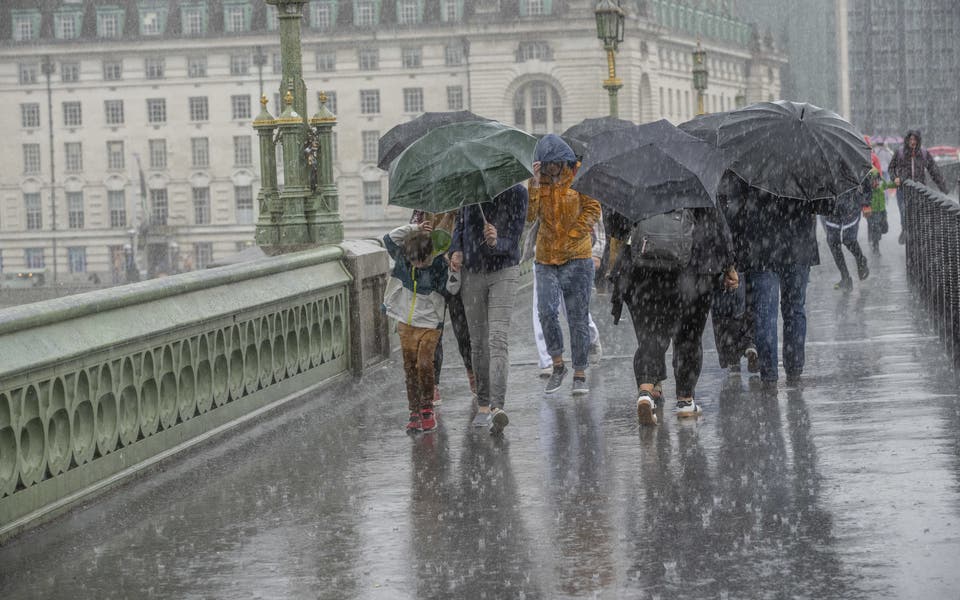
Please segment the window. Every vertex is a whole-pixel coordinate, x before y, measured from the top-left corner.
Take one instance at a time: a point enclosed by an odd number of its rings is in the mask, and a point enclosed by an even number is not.
[[[199,138],[191,138],[191,148],[192,166],[195,168],[205,168],[209,167],[209,140],[205,137]]]
[[[83,192],[67,192],[66,196],[68,211],[68,227],[71,229],[82,229],[84,226],[84,219]]]
[[[252,224],[254,221],[254,208],[252,186],[235,186],[236,219],[238,224]]]
[[[441,20],[444,22],[456,22],[461,20],[462,4],[459,0],[441,0]]]
[[[166,106],[165,99],[147,99],[147,110],[148,122],[156,124],[165,123],[167,119],[166,112]]]
[[[320,95],[324,93],[326,94],[327,98],[326,106],[330,112],[336,115],[337,113],[337,95],[335,91],[328,91],[324,92],[318,92],[318,109],[320,104]]]
[[[282,53],[273,53],[272,56],[272,69],[274,74],[282,74]]]
[[[40,127],[40,111],[39,104],[33,103],[28,104],[21,104],[21,123],[23,128],[35,128]]]
[[[148,141],[149,155],[149,164],[151,169],[165,169],[167,166],[167,158],[166,143],[165,139],[152,139]]]
[[[14,14],[13,19],[13,37],[15,41],[28,41],[35,38],[39,24],[39,12],[31,11],[26,14]]]
[[[167,14],[166,7],[153,7],[148,9],[141,8],[140,13],[141,20],[140,25],[141,34],[146,36],[163,34]]]
[[[418,68],[422,67],[422,49],[418,47],[416,48],[402,48],[402,63],[404,68]]]
[[[445,64],[448,66],[455,66],[464,64],[464,57],[463,46],[460,44],[450,44],[445,47]]]
[[[550,14],[550,0],[520,0],[520,11],[522,16],[535,16],[539,15]]]
[[[64,120],[64,126],[69,127],[76,127],[82,125],[82,117],[81,102],[63,102],[62,104]]]
[[[120,37],[121,27],[120,28],[122,13],[114,11],[109,13],[98,9],[97,14],[97,36],[101,38],[116,38]]]
[[[210,192],[208,187],[193,187],[192,192],[195,224],[200,225],[205,225],[210,223]]]
[[[80,13],[72,12],[71,13],[55,14],[54,19],[54,34],[57,39],[75,39],[78,35],[78,24]]]
[[[104,80],[111,81],[122,79],[122,62],[118,61],[103,61],[103,72]]]
[[[450,111],[458,111],[463,110],[463,90],[462,86],[447,86],[447,109]]]
[[[277,6],[269,5],[266,8],[266,26],[268,31],[277,31],[279,28],[279,12]]]
[[[38,67],[36,63],[21,63],[19,66],[19,84],[34,84],[37,82],[38,74]]]
[[[187,67],[188,77],[195,78],[207,77],[207,58],[205,57],[188,57],[187,62]]]
[[[77,82],[80,78],[80,64],[76,62],[62,62],[60,65],[61,80],[66,83]]]
[[[359,64],[359,69],[367,71],[378,69],[379,57],[379,49],[375,48],[362,48],[358,50]]]
[[[562,108],[559,94],[553,87],[543,82],[531,82],[520,88],[514,96],[514,120],[517,127],[527,130],[535,134],[559,131],[562,123]]]
[[[246,54],[238,54],[234,55],[231,55],[230,62],[230,71],[231,75],[246,75],[249,73],[250,65],[250,57]]]
[[[155,80],[156,79],[164,79],[164,68],[165,66],[163,58],[147,58],[145,61],[145,75],[147,79]]]
[[[377,7],[373,0],[355,0],[354,6],[355,18],[355,25],[363,27],[373,26],[377,24]]]
[[[113,170],[121,170],[125,168],[124,145],[124,141],[107,141],[107,168]]]
[[[125,192],[122,190],[112,190],[107,192],[108,200],[108,206],[111,228],[121,228],[126,227],[126,207]]]
[[[68,142],[64,144],[65,156],[65,167],[67,172],[79,172],[83,170],[82,153],[82,142]]]
[[[336,70],[336,55],[335,51],[318,51],[316,54],[316,70],[319,72],[332,72]]]
[[[205,33],[204,12],[204,7],[183,7],[183,35],[192,36],[201,35]]]
[[[38,230],[42,229],[42,213],[40,193],[25,193],[24,198],[26,214],[26,226],[27,230]]]
[[[369,206],[374,205],[378,206],[382,205],[381,186],[381,181],[365,181],[363,184],[363,192],[364,204]]]
[[[361,90],[360,94],[361,114],[378,114],[380,111],[380,97],[379,90]]]
[[[378,131],[363,131],[361,135],[362,139],[362,160],[368,162],[377,162],[379,150],[378,149],[378,143],[380,135]]]
[[[192,121],[205,121],[209,120],[208,97],[190,97],[188,99],[190,119]]]
[[[150,189],[151,213],[151,223],[155,225],[167,225],[168,215],[168,198],[166,189]]]
[[[84,247],[68,247],[67,249],[69,269],[70,273],[84,273],[87,271],[86,248]]]
[[[418,0],[397,0],[397,15],[398,23],[402,25],[407,24],[415,24],[421,22],[421,17]]]
[[[548,43],[543,41],[524,41],[519,44],[516,57],[517,62],[524,62],[528,60],[552,60],[552,52]]]
[[[252,153],[252,141],[250,136],[234,136],[233,140],[234,152],[234,166],[250,166],[253,164]]]
[[[232,118],[235,119],[247,119],[251,118],[251,107],[250,96],[246,95],[237,95],[231,96]]]
[[[41,151],[39,143],[31,143],[29,144],[23,144],[23,173],[27,175],[35,174],[39,174],[41,170]]]
[[[124,107],[123,100],[108,100],[104,102],[106,123],[113,125],[124,124]]]
[[[423,88],[403,88],[404,108],[404,112],[413,113],[423,112]]]
[[[198,269],[206,268],[209,264],[213,262],[213,252],[212,243],[208,242],[200,242],[194,244],[195,268]]]
[[[25,263],[27,269],[40,269],[45,268],[44,253],[44,248],[25,248]]]
[[[334,3],[326,0],[315,1],[310,3],[310,25],[315,29],[325,30],[330,29],[334,21]]]
[[[248,7],[245,5],[228,5],[224,7],[224,30],[229,33],[234,33],[247,31],[247,23],[246,14]]]

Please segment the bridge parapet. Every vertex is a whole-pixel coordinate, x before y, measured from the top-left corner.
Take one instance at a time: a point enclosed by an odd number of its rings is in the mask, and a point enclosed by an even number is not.
[[[362,243],[354,249],[332,246],[0,310],[0,540],[173,453],[198,442],[350,367],[352,346],[360,346],[359,327],[350,323],[376,312],[385,276],[385,253],[366,252]],[[384,346],[353,354],[360,367],[389,348]],[[383,332],[367,324],[367,337],[378,338]],[[356,280],[342,260],[361,275]],[[353,308],[350,303],[377,304]]]

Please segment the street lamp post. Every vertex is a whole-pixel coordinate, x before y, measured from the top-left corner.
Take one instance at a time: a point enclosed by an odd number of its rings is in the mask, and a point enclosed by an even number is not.
[[[698,37],[696,49],[692,52],[693,58],[693,81],[694,87],[697,91],[698,115],[705,114],[704,92],[708,86],[708,70],[706,64],[706,51],[702,49],[699,37]]]
[[[44,56],[41,65],[42,72],[45,76],[48,105],[48,118],[50,165],[50,177],[51,217],[51,228],[53,271],[53,286],[58,285],[57,242],[57,213],[56,190],[54,138],[51,77],[55,70],[54,64],[49,56]]]
[[[609,112],[611,117],[618,117],[618,108],[617,93],[623,86],[623,81],[616,76],[615,54],[619,44],[623,42],[624,36],[624,26],[625,14],[618,1],[610,0],[600,0],[595,7],[595,14],[598,38],[603,42],[607,57],[608,69],[608,77],[603,82],[603,86],[609,93]]]
[[[741,88],[735,97],[735,106],[737,109],[742,108],[746,106],[746,94],[745,90]]]
[[[262,47],[258,45],[255,48],[253,59],[254,64],[258,69],[259,93],[260,98],[264,95],[263,74],[263,69],[267,61],[267,55],[263,52]]]

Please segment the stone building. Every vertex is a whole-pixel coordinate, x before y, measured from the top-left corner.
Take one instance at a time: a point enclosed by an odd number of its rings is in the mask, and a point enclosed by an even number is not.
[[[3,270],[45,269],[48,281],[56,268],[58,282],[126,281],[126,262],[133,253],[140,268],[153,274],[200,267],[252,244],[259,176],[258,146],[251,126],[262,90],[274,115],[279,112],[280,56],[276,9],[254,0],[4,0],[0,10],[0,132],[10,143],[6,168],[0,169],[0,264]],[[606,59],[596,33],[592,2],[577,0],[310,0],[305,6],[301,45],[311,114],[318,106],[318,93],[324,90],[337,117],[335,172],[347,237],[379,235],[408,212],[387,206],[387,175],[376,167],[377,138],[388,129],[423,112],[467,109],[536,133],[563,130],[585,118],[607,114]],[[779,98],[783,54],[758,39],[748,24],[734,17],[730,0],[628,0],[625,38],[617,55],[620,116],[640,122],[666,118],[677,123],[695,116],[691,53],[699,38],[708,55],[707,111],[727,110],[742,102]]]

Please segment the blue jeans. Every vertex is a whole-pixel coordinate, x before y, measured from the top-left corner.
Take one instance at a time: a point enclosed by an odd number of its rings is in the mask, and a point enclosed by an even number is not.
[[[538,299],[539,316],[548,353],[553,357],[563,356],[563,335],[559,321],[560,299],[562,295],[565,304],[571,339],[572,362],[574,370],[585,370],[588,364],[589,338],[589,304],[594,275],[594,267],[592,259],[572,259],[561,265],[535,264],[535,282]]]
[[[778,304],[783,317],[783,364],[788,377],[799,376],[803,370],[805,359],[804,351],[806,331],[805,299],[810,269],[808,265],[781,265],[768,270],[751,272],[749,276],[753,295],[755,315],[755,341],[759,358],[761,379],[765,381],[777,381],[778,374]]]

